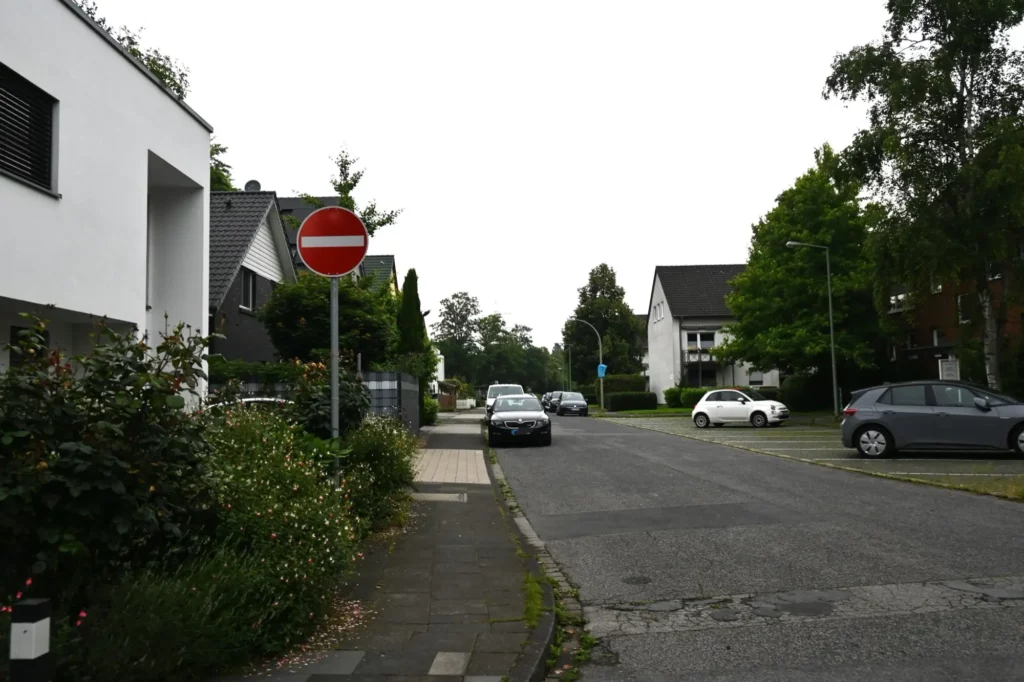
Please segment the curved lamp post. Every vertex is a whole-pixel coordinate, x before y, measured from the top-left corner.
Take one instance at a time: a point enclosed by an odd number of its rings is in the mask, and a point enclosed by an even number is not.
[[[599,364],[603,364],[603,347],[601,337],[597,329],[590,323],[584,320],[572,317],[570,316],[569,321],[576,321],[585,324],[592,329],[597,337],[599,348]],[[600,387],[600,395],[599,399],[601,408],[604,409],[604,404],[603,397],[604,393],[603,388],[603,377],[599,377]]]
[[[793,241],[789,241],[785,244],[789,248],[799,248],[803,247],[824,250],[825,254],[827,278],[828,304],[831,350],[832,372],[832,388],[834,407],[834,417],[838,418],[839,414],[839,402],[835,347],[832,298],[830,264],[830,251],[829,247],[822,245],[818,245]]]

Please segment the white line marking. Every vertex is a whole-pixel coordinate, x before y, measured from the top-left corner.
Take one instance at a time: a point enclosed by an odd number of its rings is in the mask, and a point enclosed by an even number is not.
[[[882,473],[895,475],[916,476],[1019,476],[1024,475],[1024,473],[966,473],[944,472],[900,472],[880,471],[876,473]]]
[[[304,236],[301,240],[301,245],[303,248],[330,247],[360,247],[364,246],[365,240],[363,236]]]
[[[882,461],[895,462],[899,461],[916,462],[961,462],[988,463],[994,460],[976,459],[934,459],[898,458],[894,458],[882,460],[863,460],[857,457],[849,457],[847,458],[812,458],[816,461]]]

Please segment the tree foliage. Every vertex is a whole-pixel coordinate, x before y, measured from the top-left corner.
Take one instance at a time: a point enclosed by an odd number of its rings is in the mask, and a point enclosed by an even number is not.
[[[888,215],[872,237],[872,250],[877,263],[877,301],[887,302],[893,284],[905,284],[922,293],[932,278],[970,283],[975,289],[983,323],[986,373],[990,387],[999,388],[998,349],[1000,335],[989,276],[996,267],[1006,274],[1020,269],[1016,251],[1024,235],[1024,55],[1009,46],[1008,32],[1024,19],[1023,0],[887,0],[889,15],[882,41],[858,47],[836,57],[825,87],[825,96],[870,102],[869,123],[844,153],[851,172],[865,179],[886,206]]]
[[[266,329],[279,356],[284,360],[297,359],[306,361],[318,359],[330,345],[330,279],[306,272],[299,272],[297,282],[279,284],[258,314]],[[349,278],[339,278],[339,347],[346,366],[354,370],[357,353],[361,353],[364,366],[387,359],[396,346],[397,334],[394,317],[388,314],[388,292],[376,292],[369,277],[355,282]]]
[[[747,268],[733,280],[727,303],[736,320],[728,329],[729,338],[719,349],[718,358],[725,362],[744,361],[765,372],[776,367],[786,372],[803,372],[830,367],[830,345],[825,255],[822,250],[809,248],[790,249],[785,245],[790,240],[830,247],[837,361],[863,367],[874,365],[874,344],[880,336],[878,317],[872,313],[871,266],[864,253],[871,216],[877,214],[875,207],[863,211],[858,202],[859,183],[848,178],[834,179],[840,160],[827,144],[815,152],[815,165],[778,196],[775,207],[754,226]]]
[[[476,319],[482,313],[477,299],[464,292],[458,292],[441,301],[441,307],[438,321],[432,325],[435,344],[445,358],[445,370],[449,376],[474,377],[473,359],[480,352],[476,340]]]
[[[141,39],[142,27],[135,32],[125,26],[115,29],[102,17],[98,16],[98,8],[94,0],[74,0],[78,6],[130,54],[140,62],[180,100],[184,100],[189,91],[189,69],[175,59],[155,48],[142,47]]]
[[[228,148],[218,143],[211,143],[210,148],[210,191],[238,191],[234,185],[231,172],[231,166],[222,159],[220,157],[228,152]]]
[[[636,317],[624,300],[625,290],[617,284],[615,270],[606,264],[601,264],[590,271],[587,283],[579,289],[579,301],[572,317],[591,323],[600,335],[603,346],[603,358],[609,373],[624,374],[638,373],[643,370],[641,338],[643,331]],[[572,349],[572,375],[575,380],[587,381],[596,376],[596,368],[599,363],[598,342],[593,330],[583,323],[567,320],[563,327],[563,342]]]
[[[338,196],[337,205],[348,209],[357,214],[366,228],[369,235],[373,236],[380,228],[392,225],[396,222],[403,209],[385,210],[379,208],[373,199],[361,207],[357,204],[353,194],[366,171],[353,169],[358,160],[350,156],[347,150],[343,148],[333,160],[338,172],[331,179],[331,183]],[[316,208],[323,208],[324,204],[318,197],[303,193],[302,198],[310,205]],[[288,223],[294,228],[300,227],[292,218]]]

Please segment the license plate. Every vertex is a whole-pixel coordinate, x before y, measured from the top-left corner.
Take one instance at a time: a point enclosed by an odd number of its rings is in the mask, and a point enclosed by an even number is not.
[[[511,434],[513,436],[523,436],[531,434],[531,429],[527,428],[518,428],[516,429],[512,429]]]
[[[581,409],[578,407],[571,407],[573,408],[569,408],[573,411],[578,411]]]

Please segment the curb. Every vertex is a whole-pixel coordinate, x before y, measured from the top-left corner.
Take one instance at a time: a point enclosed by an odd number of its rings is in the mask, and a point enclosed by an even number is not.
[[[552,587],[544,578],[542,562],[538,562],[537,546],[543,550],[543,545],[521,513],[510,509],[499,481],[504,482],[505,478],[500,466],[490,462],[489,451],[485,444],[483,448],[485,463],[491,479],[491,486],[497,502],[503,510],[503,516],[514,519],[514,524],[507,524],[520,540],[536,552],[525,559],[527,569],[541,585],[543,612],[536,626],[531,632],[521,654],[508,677],[509,682],[541,682],[545,679],[547,654],[555,639],[555,597]]]

